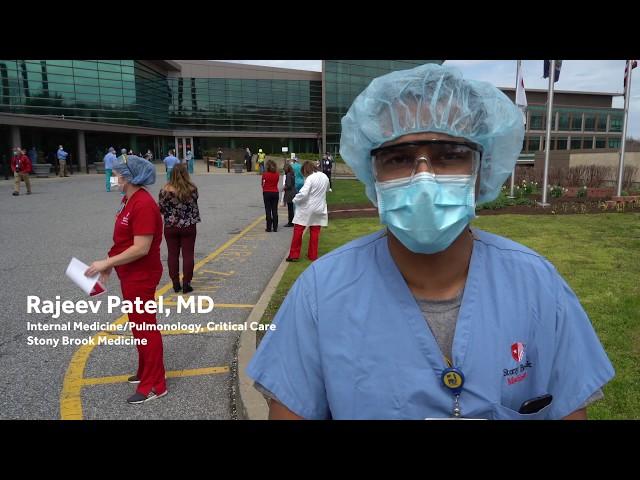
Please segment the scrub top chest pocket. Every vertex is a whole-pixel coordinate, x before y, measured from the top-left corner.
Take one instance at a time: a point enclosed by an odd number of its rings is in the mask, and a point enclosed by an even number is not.
[[[496,404],[493,409],[493,420],[541,420],[550,419],[547,417],[553,404],[551,403],[537,412],[527,414],[523,414],[502,405]]]

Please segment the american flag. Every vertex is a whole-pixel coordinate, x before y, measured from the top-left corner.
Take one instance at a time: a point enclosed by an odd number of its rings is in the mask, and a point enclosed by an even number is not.
[[[627,61],[625,66],[624,81],[624,88],[626,89],[627,78],[628,76],[628,71],[629,61]],[[632,60],[631,63],[631,67],[632,69],[637,67],[637,60]]]
[[[562,62],[562,60],[556,60],[555,66],[554,83],[558,81],[559,79]],[[544,60],[543,77],[544,78],[549,78],[549,73],[551,60]]]

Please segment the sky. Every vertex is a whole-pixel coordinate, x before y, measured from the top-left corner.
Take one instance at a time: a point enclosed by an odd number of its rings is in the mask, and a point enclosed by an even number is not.
[[[584,91],[614,93],[622,94],[625,64],[625,60],[563,60],[559,81],[555,83],[554,90]],[[457,67],[466,78],[487,81],[499,87],[515,87],[516,60],[447,60],[444,64]],[[640,67],[636,67],[632,75],[630,106],[627,137],[640,138]],[[224,60],[240,63],[316,71],[321,71],[321,60]],[[540,89],[548,89],[548,79],[542,79],[543,60],[523,60],[523,72],[525,88]],[[614,96],[612,108],[624,108],[624,98]]]

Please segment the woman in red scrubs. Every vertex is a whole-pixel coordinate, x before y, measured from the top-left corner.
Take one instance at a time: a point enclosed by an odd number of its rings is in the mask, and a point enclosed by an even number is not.
[[[163,232],[163,223],[159,208],[152,195],[143,186],[155,183],[155,166],[141,157],[124,155],[112,166],[120,187],[125,194],[116,217],[113,239],[114,244],[110,250],[106,259],[93,262],[84,274],[90,276],[100,273],[100,279],[104,283],[114,267],[121,283],[122,296],[125,300],[134,301],[138,298],[144,302],[154,300],[156,288],[162,275],[162,265],[160,255],[160,248]],[[161,334],[156,328],[156,313],[135,313],[128,313],[129,321],[136,325],[132,328],[133,337],[140,340],[136,344],[139,356],[138,373],[128,379],[129,383],[138,385],[135,394],[128,398],[127,403],[138,404],[164,396],[168,393],[166,386],[163,359],[163,348]]]

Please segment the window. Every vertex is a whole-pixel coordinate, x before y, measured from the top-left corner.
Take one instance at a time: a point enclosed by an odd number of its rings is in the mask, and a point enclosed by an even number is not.
[[[621,132],[622,128],[622,117],[616,116],[611,116],[610,131],[613,132]]]
[[[78,69],[83,69],[88,70],[94,72],[97,70],[97,65],[95,61],[75,60],[73,60],[73,64],[74,70],[75,71]]]
[[[596,129],[597,131],[601,131],[602,132],[606,131],[607,118],[607,114],[599,114],[597,118]]]
[[[543,130],[544,128],[544,117],[542,113],[536,113],[532,112],[530,116],[530,129],[535,130]]]
[[[584,130],[587,131],[594,131],[595,129],[595,116],[592,114],[585,114]]]
[[[569,148],[574,149],[581,149],[582,138],[580,137],[571,137],[571,141],[570,143],[571,147]]]
[[[602,137],[596,137],[596,144],[595,148],[606,148],[606,138]]]
[[[100,71],[101,77],[104,72],[116,72],[120,74],[122,69],[120,64],[114,64],[101,61],[101,62],[98,63],[98,68],[101,72]]]
[[[540,138],[539,136],[535,136],[533,137],[529,137],[529,142],[528,151],[533,152],[538,151],[540,148]]]
[[[572,114],[571,125],[571,130],[574,131],[582,131],[582,114],[580,113],[574,113]]]
[[[565,112],[560,112],[559,115],[558,125],[558,129],[562,131],[566,131],[569,130],[570,124],[570,118],[569,113]]]
[[[615,149],[619,149],[621,145],[621,139],[615,138],[609,138],[608,141],[608,148]]]
[[[584,137],[583,144],[583,149],[592,149],[593,147],[593,137]]]
[[[567,148],[567,137],[558,137],[557,140],[557,145],[556,149],[559,150],[566,150]]]

